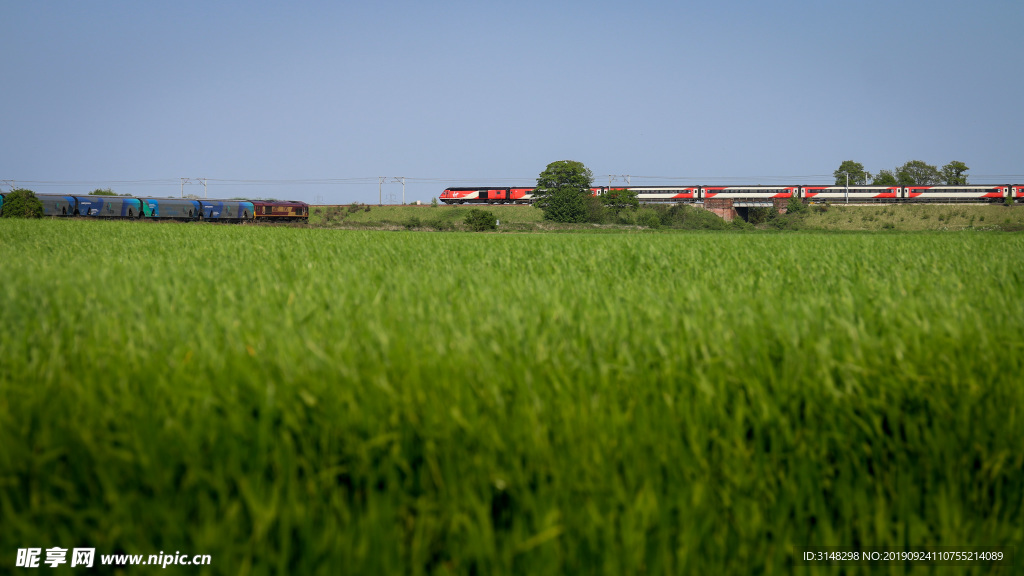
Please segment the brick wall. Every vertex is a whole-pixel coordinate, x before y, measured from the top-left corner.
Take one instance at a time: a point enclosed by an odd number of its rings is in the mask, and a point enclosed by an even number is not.
[[[733,204],[733,199],[718,199],[710,198],[705,200],[704,204],[704,208],[714,213],[722,218],[726,221],[731,221],[738,216]]]

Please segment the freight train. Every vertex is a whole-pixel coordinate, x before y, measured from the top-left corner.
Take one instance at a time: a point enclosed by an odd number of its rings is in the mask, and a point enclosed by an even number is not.
[[[742,186],[606,186],[591,188],[592,194],[599,195],[614,189],[625,189],[635,192],[640,203],[693,203],[713,199],[730,199],[736,201],[768,201],[779,198],[800,198],[812,202],[837,201],[872,202],[1001,202],[1009,198],[1013,201],[1024,201],[1024,184],[1018,185],[901,186],[832,186],[826,185]],[[448,204],[528,204],[533,202],[533,188],[509,187],[452,187],[444,190],[440,197],[441,201]]]
[[[266,201],[164,198],[89,195],[83,196],[51,194],[34,194],[42,203],[45,216],[66,217],[84,216],[98,218],[173,220],[189,221],[196,220],[232,222],[308,221],[309,209],[307,203],[292,201]],[[4,194],[0,194],[0,215],[3,209]]]

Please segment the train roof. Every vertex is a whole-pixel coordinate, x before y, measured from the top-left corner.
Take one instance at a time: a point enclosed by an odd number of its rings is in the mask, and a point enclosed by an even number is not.
[[[447,187],[446,190],[457,191],[493,190],[520,189],[527,189],[531,190],[537,188],[534,186],[477,186],[473,187]]]
[[[281,206],[307,206],[308,204],[304,202],[300,201],[295,201],[289,200],[285,201],[259,200],[252,200],[251,202],[255,205],[265,206],[268,205],[272,206],[276,205]]]

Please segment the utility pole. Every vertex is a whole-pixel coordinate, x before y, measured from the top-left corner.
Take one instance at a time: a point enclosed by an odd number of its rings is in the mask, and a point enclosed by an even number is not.
[[[204,177],[200,178],[186,178],[182,177],[184,178],[180,178],[181,184],[181,190],[180,197],[183,198],[184,197],[183,190],[185,184],[194,184],[202,183],[204,187],[204,198],[208,198],[207,182],[207,178]]]
[[[382,206],[382,184],[387,180],[387,176],[380,176],[382,177],[378,177],[379,183],[379,206]]]
[[[609,181],[609,190],[611,187],[612,182],[621,179],[625,182],[628,187],[630,184],[630,175],[608,175]]]
[[[392,177],[391,183],[401,183],[403,192],[402,193],[402,204],[404,205],[406,204],[405,197],[405,177]]]

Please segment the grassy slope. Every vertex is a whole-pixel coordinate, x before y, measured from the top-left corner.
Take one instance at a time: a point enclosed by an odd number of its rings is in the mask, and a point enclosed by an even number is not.
[[[454,224],[461,224],[464,220],[467,212],[475,208],[480,208],[494,213],[500,222],[504,222],[506,227],[521,225],[532,225],[543,221],[543,212],[531,206],[451,206],[441,205],[437,207],[423,206],[371,206],[368,212],[362,210],[350,213],[345,207],[315,207],[311,209],[310,225],[316,226],[377,225],[386,222],[400,225],[414,218],[426,223],[439,221]]]
[[[839,203],[831,205],[826,213],[812,209],[806,218],[806,227],[811,229],[859,231],[894,230],[914,231],[935,230],[961,230],[971,228],[987,230],[1024,230],[1024,205],[1009,207],[997,204],[929,205],[925,204],[848,206]],[[436,208],[417,206],[372,206],[369,212],[348,213],[344,208],[323,207],[320,214],[313,208],[309,224],[320,227],[380,226],[384,221],[399,226],[413,218],[418,219],[426,226],[435,221],[460,224],[473,206],[442,206]],[[543,213],[536,208],[525,206],[476,206],[485,210],[493,211],[504,224],[503,230],[526,230],[575,228],[592,228],[594,225],[558,225],[543,222]],[[332,214],[330,221],[325,221],[324,214]]]
[[[1022,544],[1022,353],[1024,236],[974,234],[846,235],[526,235],[413,234],[262,227],[66,221],[0,221],[4,268],[0,283],[0,540],[9,546],[86,546],[144,554],[165,550],[213,554],[216,573],[597,573],[785,573],[795,544]]]
[[[884,206],[844,206],[836,203],[825,212],[813,210],[807,217],[807,227],[831,230],[862,230],[867,231],[889,229],[913,231],[928,230],[961,230],[970,228],[1004,230],[1024,230],[1024,205],[1009,207],[998,204],[977,204],[935,205],[915,204]]]

